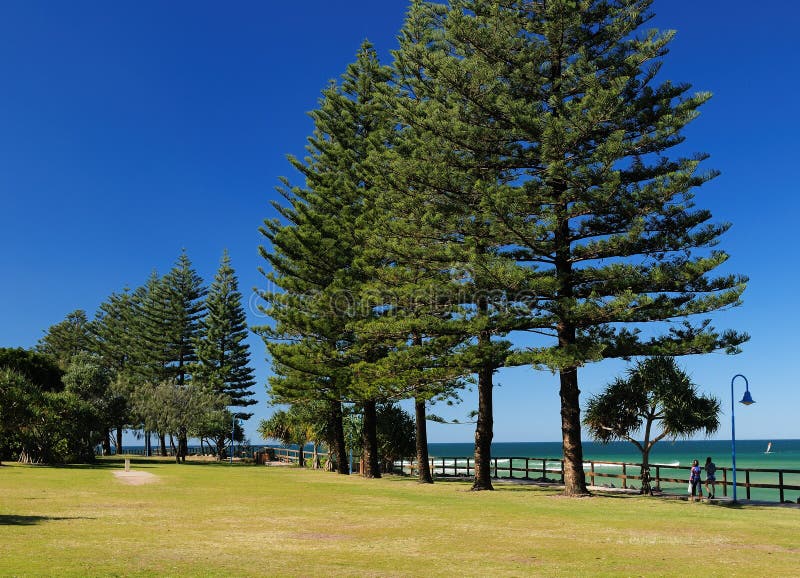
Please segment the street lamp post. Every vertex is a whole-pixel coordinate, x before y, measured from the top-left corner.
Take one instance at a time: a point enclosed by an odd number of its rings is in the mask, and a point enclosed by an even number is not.
[[[731,401],[732,405],[731,420],[732,455],[732,470],[733,496],[733,503],[737,503],[736,469],[736,457],[735,434],[735,413],[734,382],[737,377],[741,377],[745,382],[746,390],[742,399],[740,402],[744,405],[750,405],[755,403],[751,396],[747,379],[743,374],[735,374],[731,381]]]

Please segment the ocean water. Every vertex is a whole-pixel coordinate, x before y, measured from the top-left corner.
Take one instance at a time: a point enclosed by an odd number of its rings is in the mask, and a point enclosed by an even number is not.
[[[650,454],[650,462],[690,467],[692,460],[697,459],[702,465],[709,455],[718,467],[730,467],[732,450],[730,440],[707,440],[673,441],[663,440],[655,444]],[[736,468],[767,468],[800,470],[800,439],[790,440],[736,440]],[[492,456],[499,457],[561,458],[561,442],[500,442],[492,444]],[[613,442],[606,444],[584,440],[583,451],[585,460],[641,463],[641,454],[633,444],[628,442]],[[465,457],[474,455],[474,446],[470,443],[429,443],[430,457]],[[765,453],[769,441],[773,444],[770,453]]]
[[[688,480],[688,473],[692,460],[697,459],[702,466],[709,455],[718,468],[730,468],[732,452],[731,440],[707,440],[673,441],[663,440],[655,444],[650,454],[650,465],[662,464],[670,467],[661,470],[661,476]],[[737,483],[741,484],[746,481],[745,469],[775,469],[800,471],[800,440],[736,440]],[[524,467],[524,462],[514,458],[561,458],[561,442],[499,442],[492,444],[492,457],[496,459],[501,476],[508,476],[501,470],[511,464],[515,467]],[[621,473],[622,467],[607,462],[641,463],[641,452],[630,442],[612,442],[607,444],[583,441],[584,461],[595,461],[595,472]],[[474,455],[474,445],[469,443],[430,443],[429,452],[435,463],[448,466],[442,473],[465,473],[466,458]],[[777,489],[751,488],[751,499],[779,501],[779,493]],[[778,484],[778,474],[771,472],[750,472],[750,483]],[[686,491],[686,483],[662,483],[664,490],[678,492]],[[800,474],[785,473],[784,485],[800,486]],[[597,477],[595,483],[621,485],[621,479]],[[785,490],[784,499],[794,501],[800,497],[800,490]],[[746,499],[746,490],[739,485],[736,497]],[[558,462],[547,462],[547,468],[558,468]],[[627,468],[627,474],[638,474],[638,468]],[[551,472],[548,476],[555,479],[559,474]],[[717,487],[717,495],[723,495],[722,488]],[[727,480],[731,482],[731,472],[727,471]],[[722,480],[722,472],[718,472],[717,480]],[[536,468],[539,464],[533,463],[529,467]],[[765,452],[771,442],[770,453]],[[638,486],[638,480],[629,482]],[[518,477],[525,475],[521,473],[514,473]],[[728,496],[733,489],[728,486]],[[458,466],[463,468],[456,472]]]

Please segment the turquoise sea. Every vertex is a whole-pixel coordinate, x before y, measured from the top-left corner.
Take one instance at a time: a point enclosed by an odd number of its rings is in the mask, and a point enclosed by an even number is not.
[[[650,463],[672,466],[663,472],[662,476],[688,479],[688,470],[693,459],[697,459],[701,465],[705,463],[706,457],[710,456],[718,468],[730,468],[732,451],[730,440],[710,440],[670,441],[662,440],[655,445],[650,455]],[[736,440],[737,481],[741,485],[746,479],[745,469],[775,469],[800,471],[800,440]],[[641,463],[641,455],[637,448],[629,442],[614,442],[607,444],[583,441],[584,460],[596,462],[596,471],[621,473],[621,466],[613,466],[606,462]],[[505,458],[561,458],[561,442],[499,442],[492,444],[492,458],[498,458],[498,465],[501,469],[509,463]],[[466,465],[465,460],[456,459],[470,457],[474,454],[473,443],[430,443],[429,448],[430,457],[449,465]],[[750,483],[778,484],[778,473],[750,472]],[[751,488],[751,498],[778,501],[779,495],[776,489]],[[784,484],[800,486],[800,474],[784,474]],[[800,490],[786,490],[784,500],[796,501],[800,495]],[[678,484],[661,484],[670,491],[684,491],[685,486]],[[610,478],[598,478],[598,483],[612,483],[618,487],[621,480]],[[745,499],[746,490],[740,486],[737,490],[737,498]],[[514,467],[520,467],[521,462],[514,460]],[[639,473],[629,468],[628,474]],[[722,496],[722,490],[718,489],[717,494]],[[765,452],[771,442],[770,452]],[[731,481],[731,471],[726,475]],[[717,479],[722,479],[721,472]]]
[[[772,468],[800,470],[800,439],[788,440],[736,440],[736,456],[737,468]],[[704,464],[706,457],[711,456],[718,467],[731,467],[731,440],[711,440],[669,441],[663,440],[655,444],[650,456],[650,463],[674,464],[689,467],[693,458]],[[492,444],[492,455],[498,457],[519,457],[558,458],[562,455],[560,442],[499,442]],[[584,458],[588,460],[637,463],[641,461],[641,455],[636,447],[628,442],[613,442],[606,444],[583,441]],[[429,452],[432,457],[465,457],[474,455],[474,446],[470,443],[429,443]],[[772,442],[771,453],[765,453],[767,445]]]

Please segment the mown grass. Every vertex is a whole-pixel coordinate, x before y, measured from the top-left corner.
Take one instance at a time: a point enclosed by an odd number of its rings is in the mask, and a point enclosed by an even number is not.
[[[133,468],[158,475],[158,482],[139,486],[124,485],[111,474],[122,463],[111,461],[98,465],[57,468],[13,465],[0,467],[0,575],[155,575],[240,576],[246,575],[363,576],[699,575],[796,575],[800,566],[800,510],[753,506],[734,508],[674,500],[633,497],[563,498],[554,489],[498,484],[496,492],[469,492],[469,484],[448,481],[422,487],[410,479],[395,477],[373,480],[298,469],[219,464],[176,464],[154,461],[134,462]]]

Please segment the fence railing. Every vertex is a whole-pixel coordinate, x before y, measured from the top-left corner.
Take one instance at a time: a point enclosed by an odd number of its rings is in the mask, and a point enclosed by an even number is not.
[[[564,483],[564,467],[562,458],[496,457],[491,459],[492,476],[497,479],[517,478],[538,481]],[[775,490],[780,503],[786,501],[788,491],[800,491],[800,470],[791,470],[756,468],[737,468],[737,493],[743,488],[747,501],[751,499],[753,489]],[[641,463],[616,462],[603,460],[584,460],[584,468],[588,484],[595,486],[602,484],[599,479],[621,479],[621,488],[628,488],[632,481],[641,482]],[[450,476],[474,476],[474,457],[436,457],[429,460],[433,475]],[[658,488],[663,484],[684,485],[688,484],[688,467],[679,465],[651,463],[649,467],[651,487]],[[716,486],[722,489],[722,496],[727,496],[729,489],[733,486],[730,468],[721,467],[717,469]],[[403,459],[394,463],[394,472],[413,476],[418,470],[415,459]]]
[[[114,447],[112,448],[111,455],[121,455],[146,456],[146,449],[139,447],[131,447],[127,448],[123,447],[121,452],[117,453]],[[214,452],[208,448],[203,448],[192,446],[187,447],[187,455],[192,456],[205,455],[209,455]],[[175,452],[171,447],[166,447],[166,453],[162,455],[159,446],[155,446],[151,448],[151,456],[170,456],[170,457],[174,456]]]

